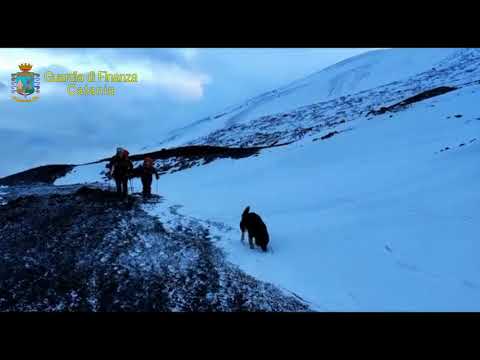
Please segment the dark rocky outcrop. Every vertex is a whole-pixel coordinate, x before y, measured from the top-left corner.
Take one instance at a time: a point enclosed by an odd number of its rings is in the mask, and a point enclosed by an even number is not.
[[[325,135],[320,137],[321,140],[324,140],[334,136],[335,135],[339,133],[338,131],[332,131],[334,132],[329,132],[329,133]]]
[[[32,184],[39,183],[53,184],[56,179],[66,175],[69,172],[76,166],[74,165],[64,165],[49,165],[41,166],[17,173],[0,179],[0,185],[5,185],[9,186],[18,185],[28,185]]]
[[[431,98],[437,96],[442,95],[457,89],[456,87],[440,86],[420,93],[416,95],[403,100],[390,106],[385,107],[381,107],[377,110],[371,110],[366,114],[367,118],[370,115],[379,115],[383,114],[387,112],[392,112],[400,110],[411,104]]]

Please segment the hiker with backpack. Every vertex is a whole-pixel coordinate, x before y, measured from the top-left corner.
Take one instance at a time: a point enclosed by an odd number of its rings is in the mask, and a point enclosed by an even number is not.
[[[133,169],[133,164],[128,156],[129,152],[122,148],[117,148],[116,155],[112,157],[110,161],[106,166],[110,170],[109,174],[115,181],[117,194],[122,196],[126,198],[128,194],[128,181]]]
[[[143,188],[142,193],[143,197],[151,197],[151,187],[153,176],[155,174],[157,181],[159,178],[158,172],[153,165],[153,160],[147,156],[144,160],[143,164],[133,170],[134,176],[137,176],[141,178]]]

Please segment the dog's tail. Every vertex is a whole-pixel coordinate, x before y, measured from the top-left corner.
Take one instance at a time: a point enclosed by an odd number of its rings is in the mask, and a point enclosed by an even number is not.
[[[244,210],[242,214],[242,216],[243,216],[249,213],[250,209],[250,206],[247,206]]]

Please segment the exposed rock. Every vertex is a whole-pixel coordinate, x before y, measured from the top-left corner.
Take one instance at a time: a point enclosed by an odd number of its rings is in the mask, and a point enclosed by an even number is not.
[[[17,173],[0,179],[0,185],[5,185],[9,186],[18,185],[29,185],[39,183],[53,184],[57,178],[64,176],[74,168],[74,165],[45,165]]]
[[[74,192],[62,195],[26,196],[17,198],[0,207],[0,311],[214,311],[308,311],[308,306],[294,297],[282,292],[270,284],[258,281],[226,261],[221,251],[212,244],[208,229],[198,223],[168,231],[159,220],[144,212],[135,198],[131,197],[125,202],[119,200],[115,194],[99,189],[83,187]]]
[[[441,86],[436,88],[425,91],[387,107],[382,107],[378,110],[372,110],[368,112],[366,116],[371,115],[369,114],[376,115],[380,115],[392,111],[397,111],[403,108],[408,105],[421,101],[453,91],[457,89],[456,87]]]
[[[334,136],[335,135],[339,133],[336,131],[332,131],[334,132],[329,132],[329,133],[325,135],[320,137],[321,140],[324,140]]]

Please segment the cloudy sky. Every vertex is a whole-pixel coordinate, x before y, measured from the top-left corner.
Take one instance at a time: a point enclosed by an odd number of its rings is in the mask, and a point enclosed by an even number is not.
[[[125,49],[5,49],[0,49],[0,151],[0,177],[35,166],[53,163],[80,163],[94,160],[111,154],[118,145],[136,149],[160,142],[167,132],[220,111],[224,108],[308,75],[332,64],[370,49]],[[55,73],[98,71],[102,70],[120,73],[138,73],[139,83],[116,85],[116,96],[68,96],[65,83],[46,83],[42,76],[40,100],[32,103],[17,103],[11,99],[10,88],[11,74],[18,71],[18,65],[25,62],[31,63],[34,71],[43,75],[47,69]]]

